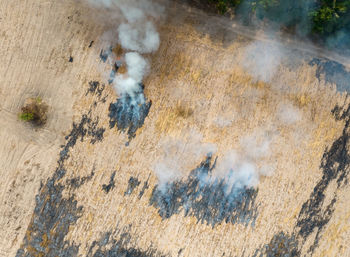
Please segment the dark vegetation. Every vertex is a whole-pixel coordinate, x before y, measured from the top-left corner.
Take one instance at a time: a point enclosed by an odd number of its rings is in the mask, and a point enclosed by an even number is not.
[[[350,0],[201,0],[204,4],[208,4],[214,7],[216,11],[222,14],[229,13],[234,13],[242,18],[245,23],[250,23],[254,20],[267,20],[285,30],[296,33],[300,36],[308,36],[315,39],[319,39],[331,47],[344,47],[349,46],[350,40]]]
[[[43,100],[39,97],[35,97],[37,98],[29,98],[25,101],[24,105],[21,109],[21,113],[19,115],[19,119],[26,122],[30,122],[35,125],[42,125],[46,123],[47,117],[48,105],[42,101]]]

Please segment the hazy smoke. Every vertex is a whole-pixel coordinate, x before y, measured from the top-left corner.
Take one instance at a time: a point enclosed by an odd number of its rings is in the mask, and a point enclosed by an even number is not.
[[[274,167],[267,160],[271,155],[272,152],[271,147],[275,136],[267,136],[264,130],[257,131],[250,135],[243,137],[240,143],[240,152],[236,149],[229,151],[222,157],[218,158],[217,165],[214,171],[213,179],[225,177],[226,179],[228,193],[232,190],[239,190],[243,188],[249,188],[257,186],[261,175],[267,176],[272,174],[274,171]]]
[[[266,160],[271,156],[271,145],[275,136],[267,136],[264,130],[260,130],[251,135],[243,137],[238,148],[227,151],[223,156],[218,155],[216,166],[211,175],[202,174],[200,178],[201,185],[208,184],[215,184],[218,179],[224,179],[226,184],[226,190],[228,194],[236,190],[238,191],[244,188],[251,188],[257,186],[261,175],[268,176],[274,172],[274,166]],[[215,144],[207,143],[203,142],[202,136],[197,132],[193,131],[184,141],[171,138],[167,138],[162,141],[160,145],[164,151],[161,158],[157,160],[154,166],[154,171],[157,176],[160,190],[165,193],[168,187],[176,180],[180,180],[188,174],[186,173],[198,165],[207,154],[217,154],[218,148]]]
[[[280,104],[278,110],[278,117],[281,122],[285,124],[290,125],[295,123],[301,119],[301,114],[299,110],[291,104],[287,103],[289,104]]]
[[[137,51],[141,53],[149,53],[157,50],[159,46],[160,42],[159,36],[152,22],[145,22],[147,23],[133,24],[121,24],[119,27],[118,32],[120,43],[123,48],[128,50]]]
[[[103,5],[107,7],[109,7],[113,4],[111,3],[115,1],[112,0],[89,0],[87,1],[95,5]]]
[[[280,64],[284,56],[284,52],[281,46],[273,43],[264,42],[260,41],[256,41],[251,44],[245,48],[245,56],[243,65],[247,72],[257,80],[260,80],[266,82],[270,82],[273,77],[278,70]]]
[[[187,136],[185,136],[181,139],[177,139],[169,137],[163,138],[160,143],[160,147],[163,149],[163,153],[161,153],[160,159],[158,159],[154,165],[153,169],[158,179],[159,189],[163,191],[166,187],[167,184],[172,182],[185,176],[184,172],[188,171],[202,161],[203,156],[205,156],[209,153],[215,153],[217,149],[216,145],[209,143],[203,142],[202,135],[197,131],[190,131]]]
[[[231,191],[233,186],[237,190],[247,187],[248,188],[257,186],[259,179],[259,172],[255,164],[246,159],[244,155],[239,155],[236,151],[232,150],[232,151],[228,153],[222,158],[218,160],[218,164],[216,170],[217,173],[216,176],[221,177],[225,177],[227,185],[227,192]]]
[[[116,41],[113,37],[118,37],[117,41],[124,50],[133,51],[125,54],[124,59],[124,64],[127,68],[127,74],[119,75],[114,79],[113,83],[119,95],[128,94],[131,98],[138,97],[138,103],[142,103],[144,98],[142,94],[143,90],[140,90],[142,81],[149,70],[149,63],[139,54],[151,53],[155,51],[159,48],[160,41],[159,36],[153,21],[161,17],[164,11],[164,8],[158,4],[148,0],[87,0],[95,6],[104,7],[118,11],[121,15],[120,19],[121,21],[117,30],[113,33],[109,32],[105,33],[103,40],[109,41],[109,43],[104,42],[105,45],[113,45]],[[114,64],[114,56],[111,52],[108,56],[113,59],[108,62]]]
[[[189,135],[180,139],[168,137],[161,140],[159,147],[164,151],[154,164],[153,169],[158,179],[158,188],[165,192],[168,185],[176,180],[182,179],[205,158],[208,153],[219,157],[211,175],[201,177],[201,183],[212,184],[219,179],[224,178],[229,193],[234,189],[238,189],[256,187],[259,181],[259,177],[263,175],[272,175],[275,166],[268,161],[272,153],[271,149],[275,136],[270,136],[262,129],[248,136],[243,136],[236,148],[219,154],[218,150],[219,146],[203,141],[201,134],[195,131],[184,134]],[[160,43],[160,38],[153,21],[162,16],[163,8],[148,0],[88,0],[94,4],[117,9],[123,17],[120,24],[113,34],[124,50],[130,51],[123,56],[122,60],[127,69],[127,73],[117,75],[113,81],[113,85],[121,96],[126,95],[130,96],[137,104],[131,106],[137,106],[145,101],[143,92],[140,88],[144,77],[149,71],[149,62],[141,55],[156,51]],[[256,41],[245,48],[244,59],[244,67],[254,79],[266,82],[270,82],[276,74],[285,55],[285,50],[278,44]],[[277,116],[282,123],[289,125],[298,121],[301,117],[299,111],[291,105],[281,105],[278,111]],[[218,126],[229,126],[234,119],[226,119],[218,117],[215,121]],[[110,39],[111,44],[116,41],[115,39]],[[109,31],[107,38],[112,34]]]

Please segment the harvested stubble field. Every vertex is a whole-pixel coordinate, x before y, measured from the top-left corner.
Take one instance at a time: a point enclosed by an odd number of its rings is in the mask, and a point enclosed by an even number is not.
[[[0,174],[1,227],[0,256],[281,256],[285,254],[307,256],[349,256],[350,218],[348,175],[349,171],[349,101],[344,90],[339,90],[339,86],[320,65],[344,60],[334,56],[324,60],[326,53],[304,47],[300,49],[292,44],[237,30],[225,21],[213,28],[211,22],[215,17],[207,17],[199,11],[172,2],[166,21],[159,24],[161,43],[159,50],[148,56],[152,68],[144,82],[145,94],[152,104],[143,125],[132,139],[126,133],[110,127],[109,108],[118,96],[101,73],[107,66],[100,61],[101,35],[114,24],[104,23],[103,12],[94,19],[96,10],[74,1],[18,0],[0,0],[1,27],[0,104],[1,121]],[[43,128],[35,128],[17,119],[26,98],[40,96],[49,106],[47,121]],[[225,162],[237,158],[240,166],[251,165],[258,177],[252,188],[241,188],[236,192],[227,192],[232,176],[225,172]],[[262,52],[277,54],[278,65],[267,61],[271,68],[264,67]],[[343,74],[347,74],[348,64],[343,62]],[[168,182],[168,187],[163,188],[162,181]],[[168,165],[177,168],[167,170]]]

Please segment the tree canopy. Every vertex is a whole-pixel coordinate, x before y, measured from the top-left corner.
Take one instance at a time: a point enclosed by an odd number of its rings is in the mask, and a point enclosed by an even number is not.
[[[309,36],[320,39],[328,45],[333,47],[342,46],[350,46],[350,0],[202,0],[214,5],[219,13],[224,14],[231,10],[242,18],[245,22],[250,22],[254,19],[263,20],[267,20],[276,25],[291,30],[300,35],[305,36]]]

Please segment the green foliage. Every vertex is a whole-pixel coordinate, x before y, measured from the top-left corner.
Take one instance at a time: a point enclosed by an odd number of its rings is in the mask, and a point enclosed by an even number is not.
[[[34,119],[34,114],[32,113],[24,112],[26,113],[21,113],[19,114],[19,118],[20,120],[28,122],[29,121],[33,121]]]
[[[318,9],[314,10],[311,14],[313,19],[313,31],[322,35],[330,35],[342,29],[346,30],[350,33],[350,0],[340,1],[341,0],[336,1],[336,0],[331,1],[327,0],[322,0]]]
[[[18,116],[20,120],[33,123],[33,124],[38,125],[42,125],[46,122],[47,118],[46,114],[48,110],[48,106],[44,103],[40,97],[35,97],[37,98],[30,98],[26,99],[24,105],[21,109],[21,111]]]
[[[350,0],[203,0],[215,5],[215,6],[220,13],[225,13],[231,8],[244,19],[242,20],[249,23],[252,18],[263,20],[267,20],[278,26],[288,29],[290,31],[294,31],[298,34],[303,36],[310,35],[316,35],[326,42],[333,41],[338,45],[343,45],[350,44]]]
[[[238,6],[240,4],[241,0],[206,0],[210,3],[213,3],[218,11],[219,13],[223,14],[227,12],[229,8]]]

